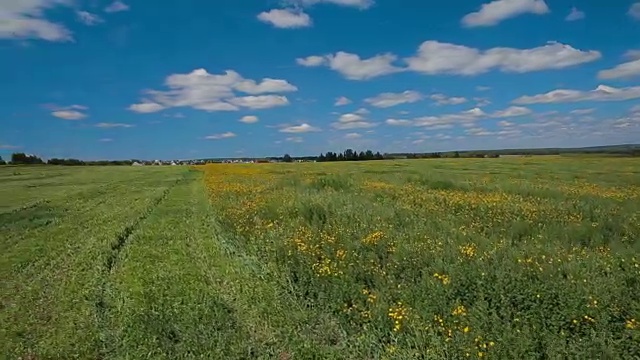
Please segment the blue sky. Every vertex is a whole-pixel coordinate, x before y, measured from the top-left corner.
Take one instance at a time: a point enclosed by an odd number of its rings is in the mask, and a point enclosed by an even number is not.
[[[161,6],[140,0],[0,0],[0,156],[18,150],[46,157],[72,157],[86,159],[154,159],[315,154],[352,148],[389,152],[602,145],[640,142],[640,2],[587,0],[451,0],[439,3],[414,0],[163,0]]]

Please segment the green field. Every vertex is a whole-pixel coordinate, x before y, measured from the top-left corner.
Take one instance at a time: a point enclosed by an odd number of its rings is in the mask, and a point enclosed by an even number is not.
[[[592,157],[534,157],[501,159],[460,159],[288,164],[212,164],[200,167],[0,167],[0,357],[8,359],[435,359],[493,358],[498,359],[639,359],[640,353],[640,159]]]

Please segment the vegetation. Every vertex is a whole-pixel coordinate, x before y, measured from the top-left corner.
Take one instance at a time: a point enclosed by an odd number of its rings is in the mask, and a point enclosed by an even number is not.
[[[0,167],[0,247],[0,351],[6,358],[137,358],[170,359],[202,358],[255,359],[438,359],[637,358],[640,354],[640,261],[638,257],[640,228],[640,163],[634,158],[534,158],[457,159],[311,164],[212,164],[196,167]]]
[[[41,158],[40,158],[35,155],[28,154],[22,153],[13,153],[11,157],[11,163],[14,164],[31,164],[29,165],[38,164],[42,164],[44,163]]]

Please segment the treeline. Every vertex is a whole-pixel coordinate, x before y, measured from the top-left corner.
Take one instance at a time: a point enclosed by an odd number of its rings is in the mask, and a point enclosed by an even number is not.
[[[29,165],[38,164],[44,164],[44,161],[39,157],[35,155],[22,153],[13,153],[11,157],[11,164],[31,164]]]
[[[76,166],[93,166],[120,165],[131,165],[138,160],[116,160],[86,161],[70,158],[52,158],[46,161],[46,164],[51,165]],[[12,153],[9,164],[14,165],[28,165],[45,164],[45,162],[39,157],[33,154],[17,153]],[[0,157],[0,165],[7,165],[7,162]]]
[[[52,158],[47,161],[47,164],[51,165],[74,166],[119,166],[130,165],[135,161],[127,160],[115,160],[109,161],[105,160],[99,161],[84,161],[76,159],[68,158],[70,159],[64,159]]]
[[[328,152],[325,154],[321,153],[315,160],[319,162],[344,161],[362,161],[379,160],[383,160],[384,156],[379,152],[374,153],[370,150],[357,152],[351,149],[347,149],[342,153]]]

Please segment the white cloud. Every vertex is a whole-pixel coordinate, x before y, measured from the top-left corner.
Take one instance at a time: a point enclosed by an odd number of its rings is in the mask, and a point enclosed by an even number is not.
[[[285,133],[301,133],[312,132],[316,132],[320,131],[320,129],[316,127],[314,127],[307,123],[303,123],[303,124],[291,126],[284,127],[278,131]]]
[[[414,119],[414,126],[429,127],[437,126],[442,125],[449,125],[453,123],[458,123],[473,122],[477,120],[488,116],[482,109],[478,108],[474,108],[469,110],[454,114],[447,114],[435,116],[429,116],[419,117]]]
[[[79,111],[75,110],[59,109],[61,110],[56,110],[51,113],[54,116],[61,119],[68,120],[79,120],[83,119],[87,117],[87,115]]]
[[[301,137],[289,137],[285,139],[285,141],[290,142],[298,143],[302,143],[303,142],[303,138]]]
[[[71,31],[61,24],[50,22],[44,18],[45,10],[51,8],[58,6],[67,6],[72,5],[71,0],[4,0],[0,2],[0,39],[40,39],[48,41],[56,41],[60,42],[73,40]]]
[[[419,92],[415,91],[410,91],[408,90],[401,93],[382,93],[374,97],[365,99],[365,103],[366,102],[373,106],[381,108],[386,108],[406,103],[413,103],[422,100],[423,96]]]
[[[332,127],[338,130],[361,129],[374,127],[378,124],[367,121],[362,115],[350,113],[348,113],[340,116],[337,122],[331,124]]]
[[[593,108],[587,108],[585,109],[577,109],[570,111],[570,114],[577,115],[587,115],[592,113],[597,109]]]
[[[496,25],[504,20],[528,13],[540,15],[548,13],[549,9],[544,0],[496,0],[482,5],[479,11],[468,14],[463,17],[461,21],[464,26],[468,27],[491,26]]]
[[[385,121],[387,125],[396,126],[413,126],[424,127],[431,130],[452,128],[455,125],[460,125],[466,127],[472,127],[477,120],[486,119],[494,119],[515,117],[527,115],[533,113],[530,109],[523,107],[513,106],[502,110],[496,111],[492,113],[486,113],[481,109],[476,107],[469,110],[457,113],[418,117],[411,120],[401,119],[389,119]]]
[[[352,101],[346,97],[342,96],[342,97],[337,98],[335,103],[334,106],[342,106],[347,105],[352,103]]]
[[[628,15],[637,20],[640,20],[640,2],[635,2],[637,3],[632,4],[628,11]]]
[[[637,76],[640,76],[640,58],[632,61],[620,64],[610,69],[603,70],[598,73],[598,79],[610,79],[629,78]]]
[[[461,104],[467,102],[467,99],[463,97],[449,97],[443,94],[434,94],[429,96],[430,99],[435,101],[437,105],[456,105]]]
[[[114,13],[118,12],[127,11],[131,8],[130,7],[122,1],[116,0],[111,4],[104,9],[105,12],[110,13]]]
[[[420,46],[416,56],[405,59],[410,69],[414,71],[430,75],[439,74],[474,75],[485,73],[494,69],[509,73],[523,73],[548,69],[559,69],[597,60],[602,56],[599,51],[581,51],[570,46],[555,42],[550,42],[543,46],[530,49],[502,48],[498,47],[482,51],[478,49],[459,45],[434,41],[426,41]]]
[[[488,98],[478,97],[474,97],[473,100],[477,102],[476,105],[476,107],[484,107],[489,105],[492,103]]]
[[[234,88],[239,91],[250,94],[274,93],[287,92],[291,92],[299,90],[297,87],[289,83],[285,80],[268,78],[264,78],[258,85],[254,80],[245,80],[241,81],[234,85]]]
[[[353,113],[360,115],[366,115],[370,113],[371,112],[367,109],[365,108],[361,108],[357,110]]]
[[[491,89],[491,87],[487,86],[476,86],[475,90],[476,89],[478,91],[487,91]]]
[[[237,92],[255,95],[256,94],[297,91],[296,87],[284,80],[265,78],[259,83],[253,80],[245,79],[235,71],[229,70],[219,75],[209,73],[204,69],[197,69],[187,74],[175,74],[168,76],[165,80],[165,85],[170,89],[165,91],[151,90],[146,91],[147,98],[143,99],[141,103],[129,106],[130,111],[146,113],[155,112],[174,107],[189,107],[200,110],[209,111],[235,111],[241,108],[260,109],[288,105],[289,101],[285,96],[277,95],[245,96],[238,96]]]
[[[221,139],[232,138],[237,136],[235,133],[231,132],[227,132],[223,133],[206,136],[205,139],[210,140],[217,140]]]
[[[514,106],[512,106],[508,108],[500,111],[497,111],[491,115],[491,117],[498,118],[502,118],[522,116],[531,114],[533,112],[529,109],[524,107]]]
[[[135,126],[131,124],[119,123],[107,123],[103,122],[95,125],[96,127],[103,128],[131,128]]]
[[[360,115],[356,114],[348,113],[340,116],[339,121],[340,122],[345,123],[352,122],[365,121],[365,118]]]
[[[624,55],[624,57],[631,60],[635,60],[640,59],[640,50],[628,50]]]
[[[349,133],[344,136],[347,139],[357,139],[362,137],[362,135],[358,133]]]
[[[387,124],[393,126],[409,126],[413,124],[414,123],[410,120],[400,119],[388,119],[384,122]]]
[[[354,7],[362,9],[366,9],[370,7],[374,4],[374,0],[289,0],[289,2],[296,5],[305,6],[309,6],[322,3],[338,5],[348,7]]]
[[[502,127],[510,127],[515,125],[515,123],[506,121],[503,120],[503,121],[498,122],[498,125]]]
[[[296,62],[300,65],[308,67],[315,67],[320,66],[326,64],[326,58],[321,56],[309,56],[305,58],[300,58],[296,59]]]
[[[114,140],[110,138],[103,138],[98,140],[100,142],[111,142]]]
[[[358,55],[340,51],[335,54],[327,55],[323,57],[317,56],[312,56],[301,59],[297,59],[298,64],[305,66],[318,66],[322,65],[327,66],[333,70],[338,72],[348,79],[353,80],[365,80],[385,75],[403,71],[404,70],[391,64],[397,60],[397,56],[389,53],[377,55],[368,59],[361,59]]]
[[[585,13],[579,10],[575,7],[573,7],[570,12],[565,19],[567,21],[575,21],[580,20],[585,18]]]
[[[312,21],[309,15],[300,10],[294,9],[273,9],[268,12],[262,12],[256,17],[261,21],[270,24],[277,28],[284,28],[289,29],[307,27],[312,26]]]
[[[16,146],[8,144],[4,144],[0,143],[0,149],[10,150],[15,149],[19,149],[20,147],[21,146]]]
[[[105,22],[104,21],[101,17],[95,14],[90,13],[86,11],[76,11],[76,16],[78,20],[79,21],[84,24],[88,26],[92,26],[101,23]]]
[[[285,96],[273,95],[262,95],[258,96],[253,96],[237,97],[229,99],[229,102],[235,105],[252,109],[265,109],[280,106],[284,106],[289,104],[288,100]]]
[[[157,103],[144,101],[144,102],[137,104],[133,104],[128,107],[129,110],[139,113],[151,113],[160,111],[164,109],[165,109],[165,107]]]
[[[249,124],[257,123],[259,120],[259,118],[257,116],[249,115],[241,118],[239,121],[244,123]]]
[[[640,86],[636,87],[616,88],[603,85],[599,85],[595,90],[587,91],[562,89],[554,90],[548,93],[529,96],[523,96],[513,101],[514,104],[559,103],[569,102],[590,101],[621,101],[640,98]]]

